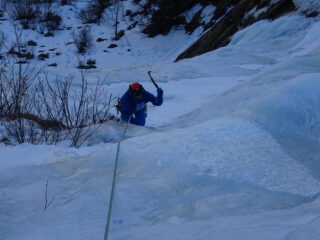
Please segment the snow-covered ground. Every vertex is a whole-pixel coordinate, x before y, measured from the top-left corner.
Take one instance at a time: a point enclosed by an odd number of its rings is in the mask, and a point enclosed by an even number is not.
[[[121,147],[118,178],[109,239],[118,240],[180,240],[207,240],[211,239],[228,240],[298,240],[317,239],[319,235],[320,213],[320,151],[320,19],[293,15],[273,21],[261,21],[237,33],[229,46],[195,58],[172,63],[176,56],[198,37],[189,36],[179,31],[173,31],[166,37],[160,36],[150,40],[134,30],[118,42],[120,47],[104,53],[101,46],[95,46],[88,56],[97,59],[98,68],[90,73],[93,84],[97,77],[108,76],[108,87],[112,93],[120,95],[126,90],[130,81],[140,81],[151,93],[155,90],[146,73],[150,69],[165,93],[164,104],[159,107],[148,107],[147,127],[130,126]],[[116,123],[106,123],[96,136],[97,142],[94,146],[76,149],[66,147],[63,142],[57,146],[34,146],[27,144],[12,146],[0,145],[1,162],[0,175],[0,240],[60,240],[103,239],[105,228],[113,169],[117,144],[112,142],[121,136],[124,126]],[[65,62],[63,67],[52,70],[53,74],[70,73],[74,71],[70,48],[62,49],[70,53],[59,60]],[[97,37],[103,35],[101,26],[93,30]],[[69,37],[61,34],[56,44]],[[46,190],[48,206],[44,211]]]

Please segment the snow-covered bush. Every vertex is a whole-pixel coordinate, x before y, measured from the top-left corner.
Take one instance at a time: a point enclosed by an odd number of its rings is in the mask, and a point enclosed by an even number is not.
[[[89,9],[83,9],[79,12],[78,16],[80,20],[84,23],[96,23],[98,22],[97,18],[91,8],[87,8]]]
[[[92,47],[93,43],[93,39],[90,32],[90,28],[86,27],[82,28],[77,32],[73,32],[72,37],[73,37],[73,41],[76,47],[78,53],[83,54],[81,53],[85,53]]]
[[[19,20],[25,30],[30,28],[34,29],[45,28],[49,31],[57,30],[60,25],[62,20],[55,10],[56,4],[55,6],[52,0],[35,1],[31,0],[24,0],[20,2],[11,1],[6,4],[7,9],[10,17],[15,20]],[[44,32],[42,29],[38,32]]]
[[[90,3],[86,8],[81,10],[78,15],[79,19],[85,23],[100,23],[103,17],[104,10],[112,5],[112,0],[95,0],[91,2]]]
[[[17,3],[12,3],[8,6],[8,10],[11,17],[12,18],[16,20],[29,20],[29,21],[33,19],[39,18],[41,14],[40,10],[35,5],[31,4],[29,0],[25,0]]]
[[[54,10],[52,5],[48,5],[43,7],[42,13],[40,21],[45,23],[47,29],[50,31],[56,30],[60,26],[62,19],[56,12],[55,10]]]

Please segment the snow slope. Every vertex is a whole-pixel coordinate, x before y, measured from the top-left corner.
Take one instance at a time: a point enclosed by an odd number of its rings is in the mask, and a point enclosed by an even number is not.
[[[104,66],[90,73],[93,79],[97,76],[101,77],[109,73],[109,90],[119,95],[126,90],[128,82],[139,79],[148,90],[155,92],[145,72],[150,69],[165,92],[165,101],[161,107],[149,107],[146,127],[130,126],[125,140],[121,145],[120,160],[110,239],[197,240],[215,239],[278,240],[316,239],[319,234],[320,212],[319,194],[320,190],[319,166],[320,122],[319,107],[320,43],[315,41],[320,33],[320,18],[308,19],[298,15],[284,17],[272,22],[266,21],[259,22],[237,33],[229,46],[195,58],[172,63],[175,54],[193,39],[180,32],[173,32],[166,38],[147,39],[133,31],[128,37],[127,42],[107,55],[94,54]],[[0,194],[0,238],[8,240],[67,239],[103,239],[116,147],[114,142],[120,137],[125,125],[111,123],[105,125],[98,134],[96,146],[77,149],[66,148],[63,143],[58,146],[32,146],[27,144],[13,147],[1,145]],[[48,200],[49,206],[44,210],[47,179]],[[128,43],[135,47],[129,53],[126,49]]]

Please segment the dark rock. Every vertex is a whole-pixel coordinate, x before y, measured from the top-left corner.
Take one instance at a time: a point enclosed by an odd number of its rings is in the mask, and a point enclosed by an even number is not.
[[[306,12],[305,14],[307,18],[314,18],[319,16],[320,14],[320,12],[314,11],[310,12]]]
[[[0,141],[2,143],[6,145],[11,145],[11,143],[8,137],[3,137]]]
[[[173,26],[181,25],[186,23],[184,16],[180,15],[196,4],[199,1],[191,0],[177,0],[173,1],[169,0],[161,0],[157,2],[159,9],[152,14],[151,23],[142,31],[150,37],[153,37],[159,34],[165,35],[169,33]],[[149,1],[144,7],[146,16],[148,13],[148,9],[152,9],[153,1]]]
[[[95,65],[96,64],[96,60],[92,59],[88,59],[86,63],[88,64],[86,65]]]
[[[143,30],[143,33],[147,34],[149,37],[153,37],[159,34],[166,35],[169,33],[173,26],[182,25],[186,23],[185,17],[183,16],[176,16],[169,19],[165,19],[164,21],[160,20],[154,20],[155,22],[151,24]]]
[[[34,41],[31,40],[27,42],[27,45],[30,46],[37,46],[37,43]]]
[[[34,58],[34,54],[31,53],[26,51],[27,50],[21,50],[21,52],[15,51],[14,49],[10,49],[8,52],[8,54],[16,55],[19,58],[33,59]]]
[[[130,10],[126,10],[125,16],[131,16],[132,15],[132,11]]]
[[[216,6],[215,15],[214,13],[213,19],[216,21],[220,19],[221,18],[226,15],[227,11],[235,6],[239,3],[239,0],[226,0],[224,1],[213,1],[213,5]],[[253,3],[258,2],[257,0],[254,0]]]
[[[178,56],[178,58],[174,61],[178,61],[185,58],[190,58],[216,49],[225,46],[230,42],[233,35],[238,31],[260,20],[265,19],[271,19],[273,20],[285,14],[295,10],[295,6],[292,0],[281,0],[271,5],[267,11],[262,14],[256,19],[252,17],[244,20],[244,17],[249,11],[255,7],[261,7],[271,3],[270,0],[261,1],[257,0],[242,0],[235,6],[219,21],[205,34],[190,47]],[[219,16],[222,13],[215,13],[218,14],[215,18]],[[231,0],[228,2],[232,2]]]
[[[127,30],[131,30],[137,26],[138,22],[139,21],[135,21],[134,23],[128,26]]]
[[[294,4],[292,0],[282,0],[272,5],[271,6],[265,13],[264,13],[260,15],[257,19],[257,21],[265,19],[269,19],[274,20],[288,13],[296,10],[295,4]]]
[[[110,48],[115,48],[119,46],[116,44],[111,44],[107,47]]]
[[[43,61],[44,60],[49,58],[49,53],[43,53],[38,55],[38,59]]]
[[[123,30],[119,31],[115,37],[114,36],[113,40],[118,40],[122,37],[124,36],[125,32],[126,31]]]
[[[27,59],[33,59],[34,58],[34,54],[33,54],[29,52],[28,51],[25,55],[24,53],[24,57]]]
[[[185,25],[185,30],[189,33],[191,34],[192,33],[201,25],[201,17],[202,9],[200,10],[195,14],[190,22]]]
[[[86,69],[86,70],[98,68],[96,66],[92,65],[86,65],[80,64],[80,66],[79,64],[77,68],[80,69]]]
[[[62,0],[60,1],[61,5],[70,5],[71,3],[71,1],[69,0]],[[69,8],[69,10],[72,10],[72,8]]]
[[[43,35],[46,37],[53,37],[55,35],[51,32],[47,32],[47,33]]]
[[[57,63],[53,63],[48,65],[50,67],[57,67],[58,66]]]
[[[109,40],[106,38],[97,38],[96,42],[101,42]]]

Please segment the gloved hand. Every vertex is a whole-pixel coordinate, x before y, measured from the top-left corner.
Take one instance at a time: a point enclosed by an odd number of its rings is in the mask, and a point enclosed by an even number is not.
[[[163,90],[159,87],[158,86],[157,91],[158,95],[162,95],[163,94]]]

